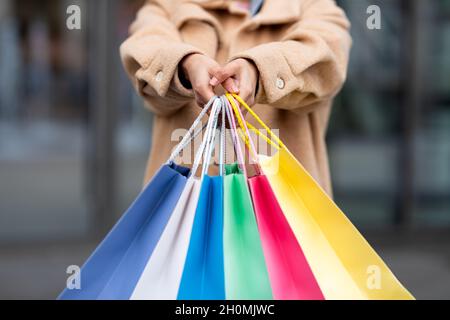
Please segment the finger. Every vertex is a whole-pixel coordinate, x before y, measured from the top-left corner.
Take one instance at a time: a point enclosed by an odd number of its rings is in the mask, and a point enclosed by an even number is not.
[[[222,67],[218,65],[218,66],[211,68],[210,72],[210,77],[212,77],[210,80],[209,84],[214,87],[220,84],[219,80],[218,79],[222,74]]]
[[[236,74],[237,68],[237,64],[231,63],[230,63],[225,66],[221,68],[216,68],[212,70],[212,75],[211,73],[212,78],[210,81],[210,85],[215,87],[216,86],[222,83],[227,79],[232,77]]]
[[[201,85],[203,86],[199,86],[194,90],[197,102],[198,103],[200,107],[202,107],[209,102],[209,101],[214,95],[213,88],[207,85]]]
[[[235,79],[231,78],[227,78],[222,84],[223,88],[227,91],[231,93],[238,94],[240,92],[237,84]]]

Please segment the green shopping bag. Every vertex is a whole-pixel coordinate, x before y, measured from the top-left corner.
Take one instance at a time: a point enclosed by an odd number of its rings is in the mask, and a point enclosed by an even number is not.
[[[225,284],[227,300],[268,300],[272,299],[272,291],[270,286],[269,279],[261,244],[255,216],[253,209],[250,195],[246,181],[246,177],[242,173],[237,164],[225,166],[226,175],[224,179],[224,229],[223,233],[224,251]]]

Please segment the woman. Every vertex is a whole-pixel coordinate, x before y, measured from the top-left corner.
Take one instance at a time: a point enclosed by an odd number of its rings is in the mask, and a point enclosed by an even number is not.
[[[172,132],[179,128],[188,128],[198,114],[202,105],[214,95],[214,89],[221,85],[229,91],[239,93],[271,128],[279,129],[280,137],[291,151],[325,190],[331,195],[331,186],[325,140],[326,129],[333,97],[338,93],[345,79],[351,42],[348,22],[343,11],[331,0],[256,0],[251,2],[223,0],[148,0],[139,12],[130,29],[131,36],[121,45],[121,55],[126,69],[135,87],[143,97],[148,107],[155,113],[152,146],[146,174],[146,182],[150,179],[157,169],[168,157],[175,143],[170,141]]]

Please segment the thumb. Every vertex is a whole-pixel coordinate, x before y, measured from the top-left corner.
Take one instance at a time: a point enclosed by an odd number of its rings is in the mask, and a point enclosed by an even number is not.
[[[223,88],[227,91],[231,93],[239,94],[239,89],[235,79],[231,78],[227,78],[222,84]]]

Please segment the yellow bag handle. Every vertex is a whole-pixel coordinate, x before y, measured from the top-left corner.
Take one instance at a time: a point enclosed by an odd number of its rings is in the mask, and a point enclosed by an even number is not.
[[[244,123],[242,117],[241,117],[237,106],[234,100],[230,94],[226,93],[226,96],[230,104],[231,105],[237,120],[242,132],[238,131],[241,137],[250,151],[251,152],[253,151],[250,145],[250,140],[249,142],[250,137],[244,132]]]
[[[253,125],[248,122],[246,122],[248,128],[253,131],[259,136],[265,140],[268,144],[274,147],[278,150],[280,149],[280,146],[276,144],[265,135],[261,133],[259,129],[255,128]]]
[[[236,113],[236,109],[237,107],[235,103],[233,98],[235,98],[254,118],[268,133],[270,137],[267,136],[262,133],[252,125],[246,121],[246,125],[259,136],[272,146],[276,147],[278,149],[282,148],[287,149],[284,144],[261,119],[246,103],[239,95],[235,94],[226,93],[226,96]],[[243,120],[238,114],[237,119],[242,129],[243,127]],[[249,137],[247,137],[245,141],[248,147],[248,141]]]
[[[244,141],[250,153],[254,158],[255,163],[253,164],[255,169],[258,174],[261,174],[261,169],[259,163],[257,151],[253,142],[249,134],[249,130],[246,122],[244,122],[243,116],[240,110],[237,106],[236,103],[232,97],[227,97],[227,101],[230,103],[233,110],[238,120],[241,131],[238,131],[241,137]]]

